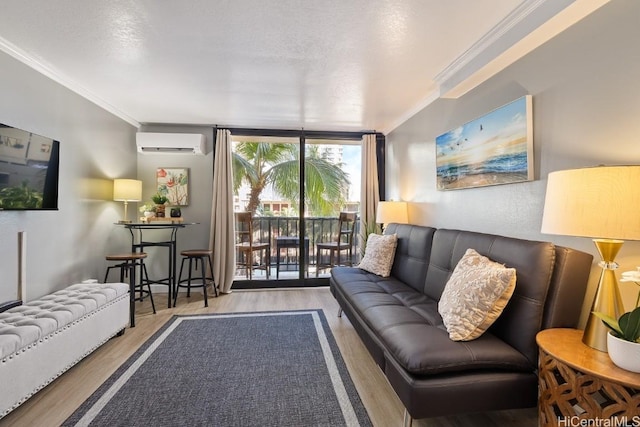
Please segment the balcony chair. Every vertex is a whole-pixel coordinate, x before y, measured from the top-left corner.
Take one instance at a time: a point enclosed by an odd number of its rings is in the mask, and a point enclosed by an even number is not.
[[[331,268],[337,265],[346,265],[352,266],[353,248],[353,241],[357,214],[354,212],[340,212],[338,222],[338,233],[333,241],[316,244],[316,277],[318,277],[319,271],[321,269]],[[329,251],[329,263],[322,263],[322,255],[323,251]],[[348,257],[344,264],[341,264],[341,255],[342,251],[347,251]]]
[[[236,248],[238,252],[237,262],[236,264],[237,268],[244,268],[246,276],[252,281],[252,270],[265,269],[267,279],[269,278],[270,266],[270,243],[254,242],[253,221],[253,214],[250,212],[235,212],[236,228]],[[259,255],[259,262],[254,265],[254,254],[257,251]]]

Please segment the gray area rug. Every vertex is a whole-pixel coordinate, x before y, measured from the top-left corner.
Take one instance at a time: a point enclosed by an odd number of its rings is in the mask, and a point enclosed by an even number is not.
[[[66,426],[371,426],[370,421],[355,389],[323,313],[319,310],[304,311],[174,316],[128,360],[65,422]]]

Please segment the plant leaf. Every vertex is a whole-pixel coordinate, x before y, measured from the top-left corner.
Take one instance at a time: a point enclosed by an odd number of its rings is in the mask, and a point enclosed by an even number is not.
[[[627,312],[623,314],[622,314],[618,320],[619,326],[622,333],[621,337],[625,340],[630,341],[629,337],[627,334],[629,327],[629,320],[630,314],[631,313]]]
[[[612,317],[603,313],[599,312],[592,312],[595,316],[601,319],[606,326],[615,332],[621,337],[625,336],[624,335],[622,331],[618,321]]]
[[[635,308],[631,313],[624,313],[628,315],[626,318],[626,323],[624,327],[620,323],[621,329],[622,329],[627,340],[634,342],[637,341],[640,336],[640,308]]]

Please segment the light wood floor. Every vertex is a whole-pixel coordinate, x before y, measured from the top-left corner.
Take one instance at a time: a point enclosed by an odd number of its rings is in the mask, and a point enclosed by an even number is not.
[[[137,303],[136,327],[127,329],[123,336],[112,339],[6,417],[0,421],[0,426],[58,426],[146,340],[174,314],[241,312],[305,309],[323,309],[351,375],[374,426],[402,426],[403,406],[366,350],[346,317],[337,318],[338,305],[327,288],[250,291],[235,291],[231,294],[210,298],[208,308],[204,308],[201,296],[198,291],[189,299],[181,295],[176,308],[168,309],[166,295],[155,293],[157,314],[152,314],[149,302]],[[435,418],[415,421],[414,426],[450,427],[485,426],[537,426],[537,410],[529,409]],[[2,383],[1,388],[11,386]]]

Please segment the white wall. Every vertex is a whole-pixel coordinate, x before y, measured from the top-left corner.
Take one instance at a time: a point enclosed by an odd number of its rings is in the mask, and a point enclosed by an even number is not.
[[[136,159],[134,139],[135,128],[0,51],[0,123],[36,133],[60,141],[59,211],[28,211],[18,212],[0,211],[0,301],[15,299],[17,295],[18,262],[17,239],[18,231],[25,231],[27,236],[27,263],[26,267],[27,299],[35,298],[88,278],[103,278],[105,265],[104,254],[128,247],[130,241],[127,232],[113,224],[122,216],[122,204],[110,200],[112,196],[111,180],[116,177],[136,178]]]
[[[597,262],[599,258],[590,239],[545,235],[540,233],[547,175],[551,171],[604,164],[640,164],[640,33],[640,2],[629,0],[615,0],[459,99],[440,99],[418,113],[387,136],[387,197],[410,201],[410,219],[412,223],[485,232],[536,240],[547,240],[593,253]],[[533,95],[533,108],[536,180],[532,182],[454,191],[437,191],[435,179],[435,137],[526,94]],[[640,242],[626,242],[617,258],[622,272],[640,265]],[[599,269],[594,262],[588,294],[583,307],[583,322],[593,297]],[[638,286],[622,282],[621,288],[627,309],[635,302]],[[630,207],[638,210],[640,216],[640,206]]]
[[[193,222],[198,224],[178,230],[177,238],[178,252],[185,249],[200,249],[208,247],[210,230],[213,181],[213,128],[209,126],[163,125],[143,125],[140,130],[144,132],[193,133],[206,135],[206,155],[176,154],[140,154],[137,159],[138,179],[143,181],[143,199],[149,203],[151,197],[156,191],[156,170],[160,167],[182,167],[189,168],[189,205],[180,209],[185,222]],[[159,258],[164,260],[167,255],[165,249],[157,248],[149,248],[146,252],[150,255],[147,264],[150,275],[154,277],[164,277],[162,272],[166,273],[165,263],[152,261]],[[153,231],[145,231],[145,239],[163,240],[167,231]]]

